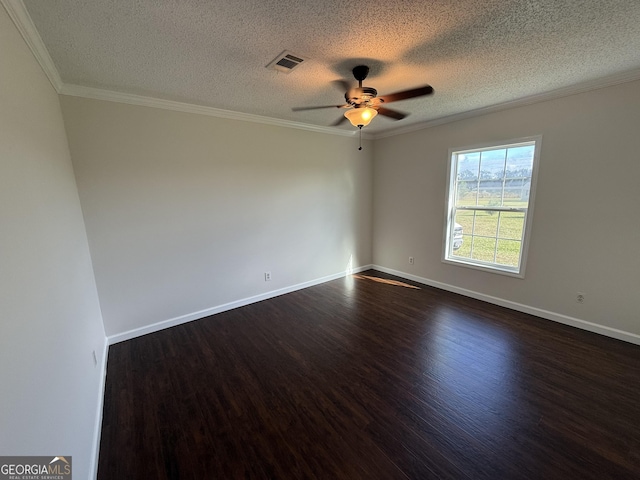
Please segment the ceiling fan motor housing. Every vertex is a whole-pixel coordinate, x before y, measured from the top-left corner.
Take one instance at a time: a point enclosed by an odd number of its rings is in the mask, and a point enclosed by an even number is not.
[[[356,106],[369,103],[373,99],[377,96],[377,90],[373,88],[369,87],[357,87],[353,88],[346,92],[345,97],[346,102],[351,105]]]
[[[352,70],[353,76],[354,74],[355,79],[361,82],[366,78],[369,72],[369,67],[365,65],[361,65],[354,67]]]

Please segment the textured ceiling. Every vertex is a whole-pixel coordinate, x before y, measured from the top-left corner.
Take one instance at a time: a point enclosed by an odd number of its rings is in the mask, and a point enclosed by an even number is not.
[[[393,103],[389,107],[411,114],[401,121],[378,117],[366,128],[373,134],[518,100],[581,84],[640,71],[640,0],[216,0],[23,0],[28,11],[64,83],[199,105],[316,125],[329,125],[344,112],[336,109],[291,112],[294,107],[343,103],[344,97],[332,80],[351,79],[351,67],[364,62],[372,68],[365,85],[375,87],[380,95],[429,84],[436,90],[433,96]],[[283,74],[264,67],[285,49],[309,59],[291,73]],[[348,123],[338,129],[354,129]]]

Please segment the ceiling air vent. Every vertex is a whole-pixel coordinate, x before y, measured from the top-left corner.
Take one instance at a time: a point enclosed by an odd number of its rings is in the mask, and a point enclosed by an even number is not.
[[[289,73],[295,68],[306,60],[302,57],[292,53],[288,51],[284,51],[269,64],[268,63],[267,68],[271,68],[281,72]]]

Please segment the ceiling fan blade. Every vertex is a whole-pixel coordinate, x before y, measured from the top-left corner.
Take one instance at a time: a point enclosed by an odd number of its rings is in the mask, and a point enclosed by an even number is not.
[[[388,103],[432,94],[434,90],[430,85],[425,85],[425,86],[413,89],[398,92],[388,95],[379,96],[378,98],[382,100],[384,103]]]
[[[296,107],[292,108],[292,111],[298,111],[313,110],[317,109],[334,108],[343,108],[351,106],[347,104],[343,104],[341,105],[332,105],[320,106],[300,107]]]
[[[377,110],[380,115],[386,116],[392,118],[396,120],[401,120],[409,115],[398,111],[389,109],[382,107],[378,107]]]
[[[347,121],[347,118],[343,116],[341,116],[341,117],[331,124],[330,126],[338,126]]]

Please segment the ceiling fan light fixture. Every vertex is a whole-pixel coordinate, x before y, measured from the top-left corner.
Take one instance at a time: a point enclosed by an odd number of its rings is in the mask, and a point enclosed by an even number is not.
[[[358,107],[351,109],[347,110],[344,115],[350,122],[354,126],[360,128],[368,125],[374,117],[378,114],[377,110],[371,107],[365,106],[367,107]]]

